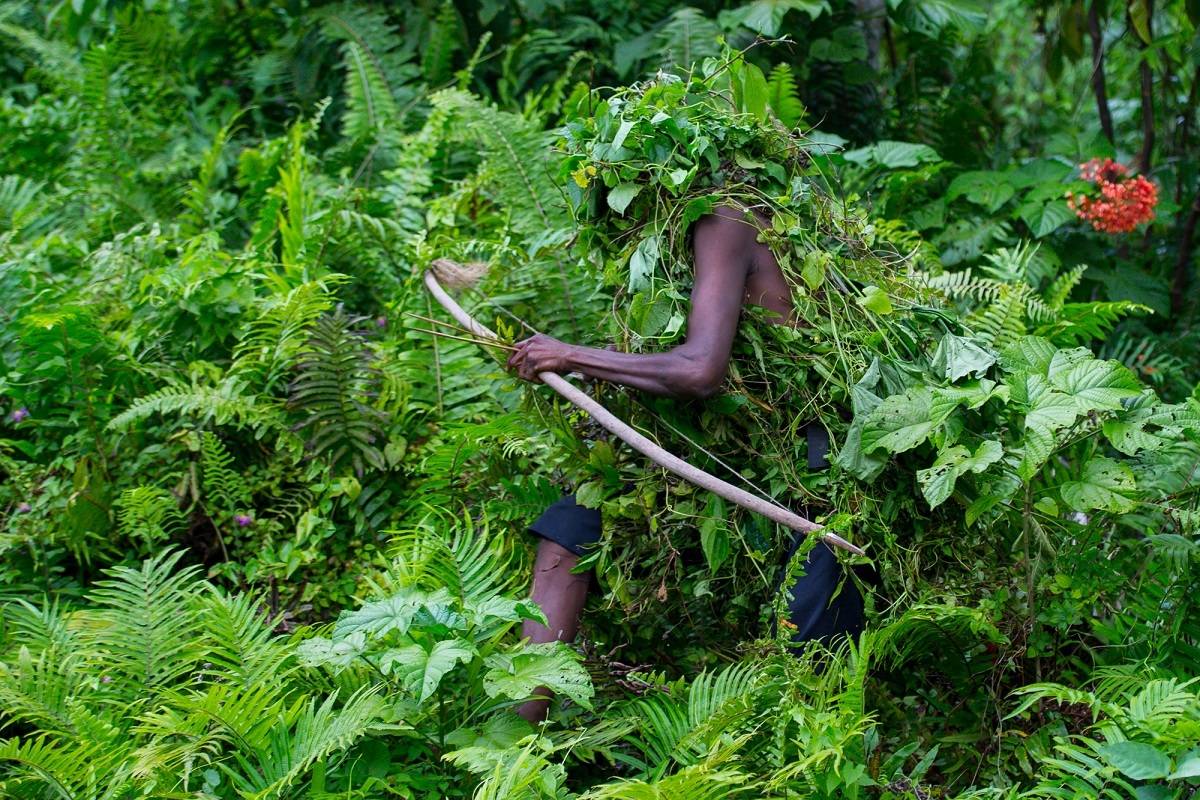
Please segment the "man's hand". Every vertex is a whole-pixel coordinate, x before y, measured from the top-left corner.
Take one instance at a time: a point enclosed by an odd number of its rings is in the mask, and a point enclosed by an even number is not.
[[[520,378],[533,382],[538,382],[537,374],[541,372],[551,372],[560,373],[569,371],[572,346],[543,334],[538,334],[515,344],[516,349],[508,360],[508,368],[515,370]]]

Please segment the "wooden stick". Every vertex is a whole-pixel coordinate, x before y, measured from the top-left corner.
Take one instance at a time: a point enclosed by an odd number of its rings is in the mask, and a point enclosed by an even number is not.
[[[819,534],[824,542],[860,556],[865,554],[863,550],[835,534],[824,532],[822,527],[772,502],[739,488],[696,467],[665,450],[620,420],[585,393],[561,376],[551,371],[537,374],[540,380],[573,404],[584,410],[600,425],[656,464],[695,485],[793,530]],[[424,282],[434,298],[464,327],[482,339],[497,339],[496,334],[479,323],[444,291],[432,271],[425,271]]]

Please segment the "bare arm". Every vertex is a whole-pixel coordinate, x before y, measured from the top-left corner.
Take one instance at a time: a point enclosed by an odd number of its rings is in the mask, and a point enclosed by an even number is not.
[[[751,272],[757,242],[754,227],[746,223],[740,211],[723,207],[698,222],[694,233],[695,277],[685,342],[663,353],[630,354],[566,344],[545,336],[536,336],[519,343],[508,364],[523,378],[533,381],[541,371],[574,372],[656,394],[686,397],[708,397],[718,391],[726,373],[741,307],[745,299],[747,278]]]

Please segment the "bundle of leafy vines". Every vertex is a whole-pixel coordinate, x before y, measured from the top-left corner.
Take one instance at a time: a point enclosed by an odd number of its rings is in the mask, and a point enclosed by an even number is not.
[[[1059,349],[1087,337],[1088,307],[1051,296],[1040,326],[957,316],[946,302],[955,292],[945,277],[922,272],[879,231],[854,196],[843,197],[829,176],[820,145],[781,125],[770,111],[763,73],[733,53],[682,76],[660,72],[655,79],[602,96],[594,92],[560,131],[560,178],[579,226],[576,253],[595,269],[612,301],[606,337],[631,353],[668,348],[684,339],[693,272],[691,224],[722,206],[739,209],[775,255],[791,288],[796,325],[774,324],[756,308],[744,312],[723,393],[705,402],[642,397],[605,387],[606,399],[667,448],[782,504],[807,510],[837,532],[868,546],[883,575],[888,602],[948,593],[980,599],[1009,580],[979,561],[1011,538],[1067,534],[1091,513],[1127,513],[1154,489],[1139,487],[1137,469],[1171,436],[1194,435],[1200,424],[1195,405],[1164,406],[1125,366],[1096,359],[1086,348]],[[776,587],[793,535],[651,469],[640,459],[587,436],[575,443],[584,465],[576,477],[580,502],[603,508],[606,537],[592,558],[613,597],[631,610],[653,607],[670,622],[719,619],[726,625],[679,626],[693,636],[730,641],[729,632],[763,631],[763,618],[782,607]],[[828,432],[833,448],[831,470],[810,469],[808,432],[816,425]],[[1089,448],[1079,470],[1064,469],[1050,457],[1084,441]],[[991,529],[1007,513],[1022,522]]]

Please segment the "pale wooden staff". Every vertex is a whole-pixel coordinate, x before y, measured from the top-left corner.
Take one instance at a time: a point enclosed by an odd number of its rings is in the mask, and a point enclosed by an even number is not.
[[[782,507],[739,488],[696,467],[665,450],[623,422],[589,396],[560,375],[552,372],[540,372],[537,378],[573,404],[587,412],[597,423],[656,464],[695,485],[791,529],[811,533],[820,533],[823,527]],[[424,276],[425,284],[433,296],[458,323],[482,339],[499,340],[496,334],[478,322],[455,301],[442,287],[430,269]],[[865,551],[835,534],[826,532],[819,534],[824,542],[861,556]]]

